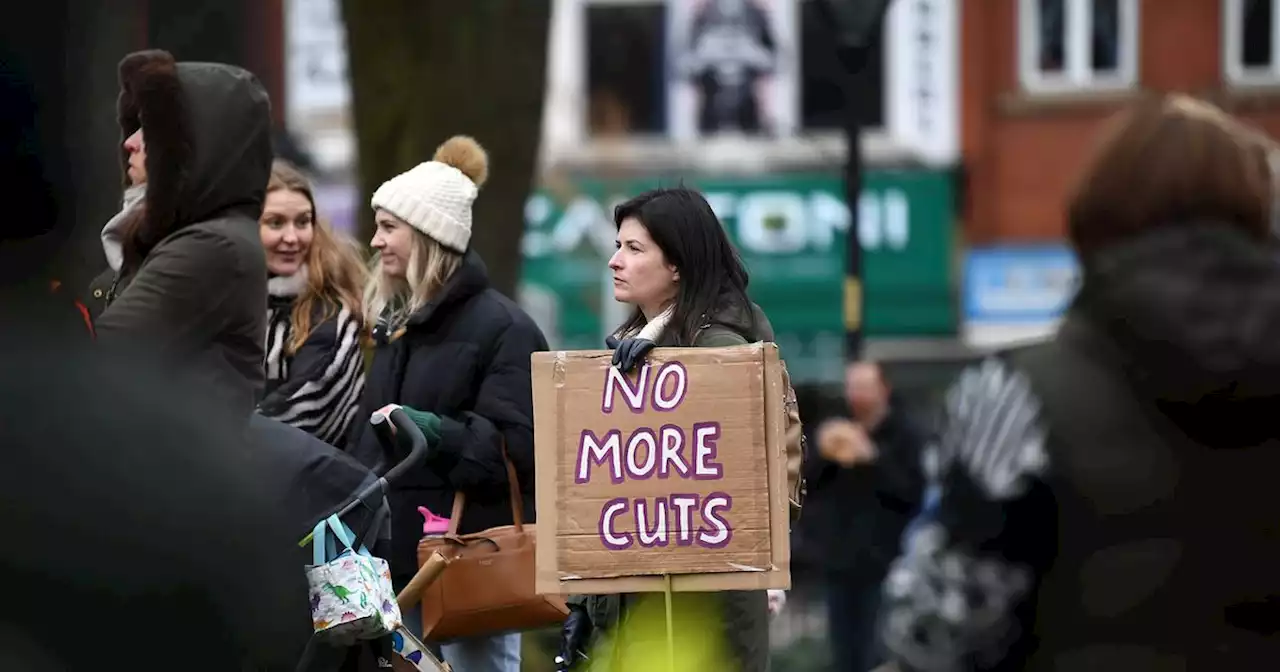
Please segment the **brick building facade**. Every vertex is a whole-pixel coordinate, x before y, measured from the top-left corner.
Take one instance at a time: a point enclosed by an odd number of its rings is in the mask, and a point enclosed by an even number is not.
[[[1208,99],[1274,135],[1280,132],[1280,2],[1269,0],[972,0],[963,3],[961,22],[961,148],[968,186],[963,218],[970,243],[1053,241],[1064,235],[1064,201],[1102,122],[1141,91],[1180,91]]]

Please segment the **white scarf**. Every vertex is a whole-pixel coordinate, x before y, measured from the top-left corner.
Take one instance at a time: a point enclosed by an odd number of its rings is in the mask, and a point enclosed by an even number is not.
[[[101,233],[101,239],[105,256],[109,265],[113,271],[119,272],[123,262],[123,226],[130,212],[142,202],[145,195],[146,184],[130,186],[124,193],[122,209],[106,223]]]
[[[670,304],[664,311],[647,322],[643,327],[638,330],[634,330],[629,333],[619,335],[622,338],[634,337],[656,342],[662,335],[673,316],[674,310],[674,304]]]
[[[270,277],[268,281],[268,289],[269,295],[279,297],[296,297],[306,288],[309,278],[308,265],[302,265],[296,273],[290,276],[278,276]]]

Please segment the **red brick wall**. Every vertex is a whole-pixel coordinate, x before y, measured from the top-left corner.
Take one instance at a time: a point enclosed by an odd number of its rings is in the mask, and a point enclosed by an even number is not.
[[[965,226],[969,242],[1054,240],[1063,237],[1065,197],[1084,160],[1100,123],[1132,97],[1132,93],[1083,93],[1077,96],[1038,97],[1020,92],[1017,75],[1017,0],[973,0],[962,3],[961,34],[961,115],[962,151],[969,178]],[[1223,88],[1221,60],[1221,9],[1218,0],[1141,0],[1139,10],[1139,86],[1146,90],[1181,91],[1205,97],[1276,135],[1280,135],[1280,86],[1269,92],[1240,93]]]

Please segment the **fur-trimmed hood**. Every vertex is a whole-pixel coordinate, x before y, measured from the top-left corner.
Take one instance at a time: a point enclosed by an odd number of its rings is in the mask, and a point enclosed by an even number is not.
[[[121,89],[118,101],[118,116],[123,140],[142,127],[146,150],[147,187],[143,215],[125,245],[125,266],[136,266],[159,241],[187,225],[232,214],[241,214],[256,221],[261,212],[274,154],[271,139],[270,100],[255,75],[238,67],[212,63],[176,63],[171,54],[158,49],[131,53],[118,66]],[[121,148],[122,170],[127,174],[128,152]]]

